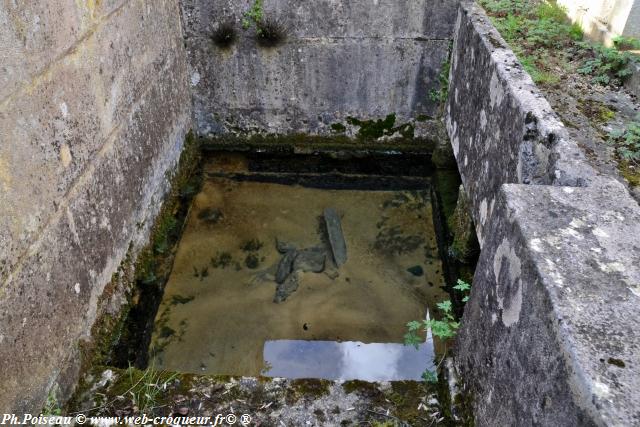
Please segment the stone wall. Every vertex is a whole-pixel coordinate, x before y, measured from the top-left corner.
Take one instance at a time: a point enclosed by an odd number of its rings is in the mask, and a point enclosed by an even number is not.
[[[466,192],[470,198],[476,229],[482,249],[457,341],[456,366],[473,400],[477,425],[634,425],[640,422],[640,321],[636,308],[640,302],[640,208],[624,185],[612,177],[599,175],[565,129],[479,6],[464,2],[458,12],[446,112],[446,124]]]
[[[134,249],[144,240],[167,186],[166,172],[174,166],[191,121],[190,94],[177,0],[121,0],[87,1],[57,0],[44,2],[2,2],[0,10],[0,310],[0,412],[38,411],[54,382],[71,383],[79,365],[78,340],[87,336],[97,315],[97,301],[131,245]]]
[[[440,89],[439,73],[448,56],[457,0],[362,0],[348,1],[326,0],[303,1],[295,0],[264,0],[265,17],[278,19],[288,31],[288,37],[282,45],[271,48],[259,47],[254,39],[255,29],[243,30],[240,21],[254,0],[181,0],[194,100],[194,112],[198,133],[205,134],[244,131],[264,131],[272,133],[331,133],[330,124],[343,123],[348,116],[364,119],[380,118],[395,112],[400,123],[420,115],[436,116],[439,102],[430,98],[429,93]],[[221,49],[212,42],[211,37],[220,24],[233,21],[238,35],[238,41],[228,49]]]

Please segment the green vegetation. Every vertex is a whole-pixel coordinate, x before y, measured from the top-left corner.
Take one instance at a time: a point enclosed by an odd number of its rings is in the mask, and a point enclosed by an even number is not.
[[[247,30],[253,26],[255,27],[255,34],[257,43],[261,46],[266,47],[273,47],[282,43],[287,38],[287,29],[284,24],[277,19],[273,18],[265,17],[263,6],[263,0],[254,0],[253,5],[244,14],[242,21],[242,25],[243,29]]]
[[[510,45],[525,69],[532,77],[536,83],[555,84],[558,80],[557,74],[553,70],[554,66],[566,67],[566,59],[561,57],[559,61],[552,61],[550,57],[550,49],[557,49],[570,48],[583,38],[583,34],[579,26],[570,23],[563,9],[554,3],[523,0],[480,0],[479,2],[485,9],[501,34]]]
[[[614,47],[620,50],[640,50],[640,40],[632,37],[618,36],[613,39]]]
[[[570,22],[562,8],[552,1],[502,0],[479,0],[481,4],[490,16],[494,24],[515,52],[523,66],[536,83],[553,84],[558,82],[557,68],[570,70],[573,66],[578,73],[592,76],[594,82],[605,85],[619,86],[630,73],[629,64],[636,60],[636,56],[624,49],[639,49],[640,41],[622,36],[614,40],[614,48],[609,48],[597,43],[584,42],[582,32],[579,26]],[[578,58],[578,64],[570,65],[574,58]]]
[[[405,345],[413,345],[417,348],[424,341],[422,334],[427,334],[430,330],[432,335],[444,341],[445,341],[445,350],[441,359],[438,363],[434,371],[426,370],[423,374],[423,379],[428,383],[438,383],[437,369],[440,365],[446,356],[446,341],[454,337],[459,327],[459,322],[454,318],[452,303],[449,299],[436,304],[438,308],[441,312],[443,316],[439,319],[434,319],[428,318],[421,321],[410,321],[407,325],[408,330],[404,337]],[[467,302],[469,297],[468,293],[471,287],[471,285],[459,279],[453,289],[464,294],[462,301]]]
[[[602,125],[608,122],[614,118],[616,114],[608,105],[595,99],[587,98],[577,100],[577,109],[595,124]]]
[[[615,48],[609,48],[602,45],[585,43],[578,44],[584,49],[591,52],[591,57],[585,61],[582,66],[577,69],[579,73],[592,76],[594,82],[604,85],[610,85],[619,86],[632,72],[629,66],[631,62],[636,60],[636,56],[629,52],[620,51]]]
[[[299,399],[317,399],[330,393],[330,389],[331,381],[320,379],[295,379],[290,382],[289,386],[286,390],[285,402],[289,405],[294,405]]]
[[[152,366],[142,371],[136,370],[132,368],[128,369],[129,384],[132,384],[130,388],[123,393],[122,395],[130,399],[134,407],[137,407],[141,413],[145,413],[160,405],[160,399],[163,395],[163,391],[166,390],[167,384],[176,379],[178,375],[175,373],[168,373],[155,370]]]
[[[49,391],[45,405],[40,413],[45,416],[58,416],[62,415],[62,411],[56,397],[56,393],[57,387],[52,387]]]
[[[130,366],[127,370],[118,370],[112,382],[107,382],[104,393],[96,393],[98,405],[84,411],[93,414],[112,414],[115,408],[122,408],[126,411],[132,411],[139,414],[144,413],[150,414],[155,410],[163,407],[172,400],[168,389],[186,381],[184,374],[178,382],[178,374],[157,370],[151,367],[141,371]],[[74,408],[73,403],[69,408]]]
[[[345,393],[350,394],[355,392],[359,392],[363,394],[370,395],[375,394],[378,390],[376,384],[371,382],[359,380],[348,380],[343,383],[342,386]]]
[[[265,47],[274,47],[284,42],[287,37],[287,29],[283,23],[276,19],[272,18],[265,18],[256,23],[256,40],[259,45]]]
[[[628,164],[635,167],[640,167],[640,117],[628,124],[626,128],[622,131],[611,131],[607,142],[615,147],[617,156],[622,160]]]
[[[441,109],[444,108],[444,105],[448,97],[449,75],[451,62],[452,42],[451,44],[450,42],[447,58],[442,65],[441,70],[438,76],[439,87],[440,86],[439,90],[432,90],[429,94],[429,98],[433,101],[439,103]]]
[[[157,225],[157,231],[154,243],[154,250],[156,254],[165,254],[168,250],[172,242],[177,238],[178,222],[176,218],[172,216],[167,216],[160,219]]]
[[[569,22],[563,9],[552,1],[536,0],[479,0],[504,38],[510,45],[525,69],[532,77],[534,81],[542,86],[557,84],[562,74],[582,74],[590,77],[592,82],[600,85],[618,87],[632,74],[631,66],[639,60],[635,51],[640,50],[640,40],[627,37],[616,37],[611,48],[601,44],[584,41],[579,27]],[[640,120],[635,120],[624,131],[611,133],[606,140],[615,147],[621,173],[632,185],[640,185],[640,148],[638,144],[640,133]],[[601,125],[611,120],[616,114],[610,108],[596,101],[584,99],[578,101],[578,109],[596,125]]]
[[[242,21],[242,25],[245,30],[250,28],[254,24],[258,29],[258,25],[262,20],[264,15],[263,6],[263,0],[255,0],[252,6],[244,15]]]
[[[396,114],[389,114],[384,119],[370,120],[362,120],[352,117],[347,117],[347,123],[360,128],[357,134],[358,139],[363,140],[368,140],[377,139],[386,136],[391,136],[398,133],[404,137],[410,139],[414,137],[414,126],[410,123],[406,123],[396,126]]]
[[[466,303],[469,299],[468,291],[469,292],[471,287],[470,284],[462,280],[458,280],[456,285],[452,288],[465,294],[467,294],[462,298],[462,302]]]

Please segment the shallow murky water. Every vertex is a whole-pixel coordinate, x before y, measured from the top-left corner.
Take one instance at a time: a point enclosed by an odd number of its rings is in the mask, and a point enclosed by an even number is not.
[[[151,359],[156,368],[199,373],[239,375],[261,375],[346,379],[357,378],[366,380],[418,378],[421,372],[431,364],[434,350],[430,339],[417,350],[401,345],[407,322],[425,317],[446,296],[441,289],[443,282],[434,233],[428,191],[388,191],[322,190],[286,185],[234,180],[217,177],[207,179],[191,210],[157,317],[151,345]],[[300,249],[327,246],[322,216],[324,208],[336,208],[340,216],[347,248],[347,262],[337,269],[328,256],[323,272],[298,272],[298,289],[280,303],[274,303],[276,268],[283,256],[276,248],[276,239]]]

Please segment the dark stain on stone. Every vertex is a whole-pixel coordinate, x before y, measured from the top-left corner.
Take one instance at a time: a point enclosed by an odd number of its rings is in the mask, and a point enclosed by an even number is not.
[[[611,357],[606,361],[610,364],[621,368],[625,368],[626,366],[623,360],[615,358],[611,358]]]

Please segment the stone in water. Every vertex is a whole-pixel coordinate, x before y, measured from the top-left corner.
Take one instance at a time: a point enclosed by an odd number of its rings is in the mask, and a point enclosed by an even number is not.
[[[333,257],[337,267],[343,266],[347,259],[347,250],[341,226],[341,221],[337,211],[333,208],[326,208],[324,211],[324,217],[330,244],[332,249]]]

